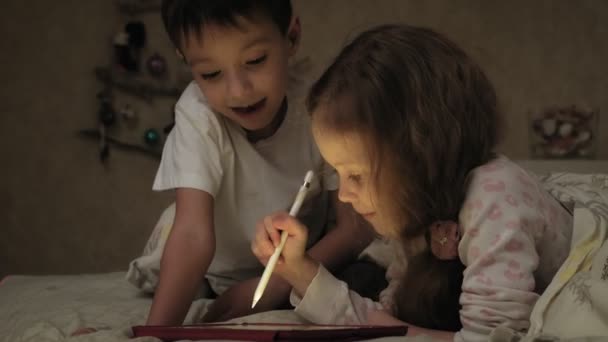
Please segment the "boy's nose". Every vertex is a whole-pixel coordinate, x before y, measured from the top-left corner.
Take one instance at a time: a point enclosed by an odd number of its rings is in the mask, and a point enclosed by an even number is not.
[[[232,100],[237,102],[242,99],[245,99],[251,90],[253,85],[245,73],[237,71],[233,73],[228,77],[227,84],[227,93]],[[248,105],[246,104],[238,104],[241,105]]]

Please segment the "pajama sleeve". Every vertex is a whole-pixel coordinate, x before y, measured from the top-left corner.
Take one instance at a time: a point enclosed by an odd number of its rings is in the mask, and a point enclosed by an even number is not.
[[[346,325],[367,324],[368,312],[376,310],[384,310],[392,314],[392,303],[375,302],[370,299],[362,297],[355,292],[350,290],[345,282],[339,280],[335,277],[320,264],[318,272],[309,286],[302,299],[292,290],[290,301],[295,307],[295,312],[309,321],[318,324],[329,324]],[[393,296],[385,293],[396,280],[389,280],[389,287],[380,294],[381,298],[393,298]]]
[[[456,341],[486,341],[492,329],[500,325],[509,327],[516,330],[526,330],[529,326],[529,319],[532,308],[539,295],[535,293],[535,279],[534,275],[539,263],[539,255],[536,248],[536,240],[545,228],[543,215],[537,208],[538,203],[542,203],[543,199],[537,186],[525,173],[512,174],[511,170],[502,170],[498,167],[490,172],[477,172],[473,178],[459,219],[463,235],[459,247],[459,255],[465,267],[460,302],[462,306],[460,317],[464,328],[454,336]]]

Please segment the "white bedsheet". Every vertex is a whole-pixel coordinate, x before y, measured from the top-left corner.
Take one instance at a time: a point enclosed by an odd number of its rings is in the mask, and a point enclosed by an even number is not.
[[[131,326],[143,324],[152,301],[150,297],[142,294],[124,279],[124,272],[102,274],[70,276],[11,276],[4,280],[0,286],[0,342],[54,342],[58,341],[89,342],[114,341],[157,342],[161,340],[150,337],[131,339]],[[233,320],[235,322],[306,323],[289,309],[258,314]],[[211,300],[202,299],[194,302],[186,320],[186,324],[201,317]],[[374,341],[391,342],[397,341],[418,342],[432,341],[426,337],[410,338],[376,338]],[[102,328],[97,332],[70,338],[71,333],[82,327]]]
[[[83,327],[112,328],[75,340],[90,341],[102,341],[127,340],[130,326],[143,323],[152,299],[140,295],[138,291],[124,280],[124,272],[93,275],[65,276],[10,276],[0,286],[0,340],[4,342],[37,341],[64,341],[74,330]],[[143,341],[155,339],[140,339]]]

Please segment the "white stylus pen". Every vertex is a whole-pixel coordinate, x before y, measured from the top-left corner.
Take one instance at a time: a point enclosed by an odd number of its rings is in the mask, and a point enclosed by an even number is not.
[[[288,235],[284,230],[281,234],[281,238],[279,246],[275,248],[275,250],[268,262],[254,293],[252,304],[253,309],[262,296],[264,292],[268,282],[286,242]],[[313,171],[307,171],[304,181],[297,194],[289,213],[290,216],[296,217],[310,187],[311,182],[314,176]]]

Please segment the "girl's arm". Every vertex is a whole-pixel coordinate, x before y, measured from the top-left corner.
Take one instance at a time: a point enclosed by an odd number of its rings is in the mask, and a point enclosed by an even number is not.
[[[371,309],[384,309],[383,305],[361,296],[354,292],[349,290],[345,283],[337,279],[321,265],[306,253],[307,229],[296,219],[285,213],[279,213],[265,218],[263,223],[258,224],[256,236],[252,248],[254,253],[265,265],[275,249],[273,248],[279,244],[281,231],[285,231],[288,235],[283,251],[274,271],[283,278],[293,287],[292,298],[292,304],[297,305],[296,311],[310,321],[321,324],[365,324],[367,312]],[[304,296],[301,300],[297,297]]]
[[[331,192],[331,198],[336,207],[336,224],[313,246],[308,250],[308,254],[315,260],[300,266],[292,266],[298,271],[293,280],[298,283],[298,289],[304,291],[317,272],[319,262],[331,269],[335,270],[354,260],[371,241],[373,231],[357,219],[351,207],[339,202],[335,192]],[[254,278],[238,283],[218,297],[210,307],[203,320],[209,322],[226,320],[259,312],[277,309],[288,303],[289,295],[293,286],[278,275],[273,275],[270,279],[264,294],[253,309],[249,304],[260,278]]]
[[[554,241],[549,244],[543,244],[546,232],[554,228],[560,222],[548,223],[551,203],[548,196],[544,196],[540,185],[525,173],[505,162],[496,162],[492,166],[479,168],[472,179],[464,206],[460,214],[460,221],[463,233],[459,248],[459,255],[466,268],[460,297],[462,330],[456,335],[456,340],[475,341],[485,341],[493,328],[499,325],[507,326],[515,330],[525,330],[529,328],[530,315],[534,304],[539,296],[535,291],[537,286],[535,272],[539,271],[540,259],[538,248],[558,249],[560,241]]]
[[[296,263],[292,263],[286,271],[289,275],[273,276],[270,281],[268,287],[259,303],[255,307],[256,311],[276,309],[277,305],[288,299],[293,286],[297,294],[304,294],[308,285],[316,275],[320,263],[334,271],[355,260],[360,253],[370,244],[373,238],[372,229],[354,213],[351,206],[338,201],[337,191],[330,191],[331,203],[335,208],[336,216],[336,221],[334,225],[330,226],[327,233],[307,251],[306,258],[302,258]],[[269,233],[265,231],[264,224],[272,230],[272,223],[262,222],[257,225],[261,236],[259,240],[268,242]],[[267,252],[271,254],[274,250],[274,246],[267,244]],[[291,232],[295,234],[306,234],[306,228],[302,226],[298,233]],[[298,235],[304,243],[308,237]],[[298,251],[305,246],[298,245]],[[286,246],[287,254],[290,248]],[[254,285],[257,285],[257,278]]]

